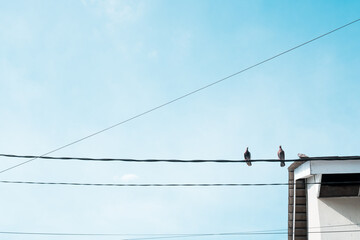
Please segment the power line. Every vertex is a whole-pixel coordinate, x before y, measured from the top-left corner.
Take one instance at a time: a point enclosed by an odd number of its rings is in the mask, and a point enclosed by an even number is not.
[[[105,236],[109,237],[120,236],[143,236],[143,237],[147,236],[147,238],[135,238],[138,239],[158,239],[163,238],[184,237],[198,236],[215,235],[225,235],[240,234],[240,233],[205,233],[191,234],[187,233],[177,234],[144,234],[122,233],[70,233],[48,232],[31,232],[9,231],[0,231],[0,234],[23,235],[34,235],[57,236]],[[257,231],[241,232],[242,235],[243,234],[255,234],[259,233],[264,234],[269,233],[273,233],[277,231],[284,231],[287,229],[284,229],[280,230],[267,230]]]
[[[316,227],[312,226],[314,227],[309,227],[307,228],[312,229],[327,228],[340,227],[355,226],[360,226],[360,223],[351,223],[353,224],[348,224],[332,225],[320,226]]]
[[[144,236],[140,238],[128,238],[123,240],[136,240],[155,239],[159,239],[182,238],[193,237],[216,236],[228,236],[251,235],[280,235],[289,234],[283,230],[265,230],[263,231],[256,231],[236,232],[214,233],[185,234],[132,234],[110,233],[67,233],[45,232],[31,232],[9,231],[0,231],[0,234],[21,235],[28,235],[63,236],[89,236],[87,237],[96,236],[112,237],[127,236]],[[309,231],[308,233],[312,234],[316,234],[341,233],[351,233],[360,232],[360,230],[354,230],[338,230],[316,231]],[[321,228],[327,228],[325,227],[318,227]],[[356,223],[352,225],[357,225]]]
[[[341,26],[321,35],[314,38],[298,45],[282,52],[264,60],[257,63],[225,77],[202,87],[187,93],[181,96],[143,112],[127,119],[96,132],[79,139],[70,143],[57,148],[41,155],[41,157],[45,156],[65,148],[104,132],[123,124],[133,120],[171,104],[189,96],[206,89],[210,87],[242,73],[265,63],[281,56],[297,49],[310,43],[326,36],[346,27],[359,21],[360,19],[358,19]],[[20,166],[35,160],[39,158],[37,157],[33,158],[0,171],[0,174]]]
[[[43,159],[54,160],[62,160],[66,161],[70,160],[89,161],[112,162],[110,161],[125,162],[159,162],[182,163],[243,163],[247,161],[240,159],[231,160],[227,159],[187,159],[189,160],[181,159],[141,159],[119,158],[100,158],[78,157],[62,157],[40,156],[24,155],[4,154],[0,154],[0,157],[17,158]],[[283,161],[287,162],[318,161],[337,161],[342,160],[340,161],[360,160],[360,156],[330,156],[326,157],[311,157],[299,159],[289,159],[285,160],[273,159],[256,159],[250,161],[252,162],[278,162]]]
[[[282,232],[288,229],[271,229],[269,230],[256,230],[243,232],[229,233],[161,233],[146,233],[142,234],[126,233],[85,233],[53,232],[35,232],[13,231],[0,231],[0,234],[4,234],[25,235],[37,235],[58,236],[110,236],[108,237],[115,236],[138,236],[167,237],[173,237],[190,236],[213,235],[224,234],[228,234],[251,233],[261,233]],[[321,229],[337,227],[341,227],[360,226],[360,223],[355,223],[351,224],[330,225],[315,227],[309,227],[309,229]],[[315,230],[312,234],[313,233],[317,233]]]
[[[216,233],[170,233],[166,234],[152,233],[137,234],[131,233],[85,233],[53,232],[33,232],[13,231],[0,231],[0,234],[23,235],[34,235],[57,236],[106,236],[110,237],[115,236],[143,236],[162,237],[160,236],[173,237],[196,236],[210,234],[218,234]],[[314,227],[309,227],[309,229],[315,229],[313,228],[320,229],[337,227],[354,226],[359,226],[360,224],[356,223],[352,224],[334,225],[333,225]],[[267,232],[279,232],[288,230],[286,229],[273,229],[271,230],[265,230],[249,231],[245,233],[247,233],[252,232],[250,233]],[[318,233],[316,232],[309,232],[312,233]],[[232,233],[227,233],[230,234]]]
[[[43,185],[57,185],[80,186],[85,186],[108,187],[251,187],[274,186],[292,186],[297,183],[147,183],[133,184],[111,183],[89,183],[67,182],[52,182],[30,181],[15,181],[1,180],[0,183],[9,184],[20,184]],[[360,181],[346,181],[344,182],[330,182],[322,183],[318,182],[314,183],[304,183],[307,185],[316,185],[320,184],[329,185],[357,184],[360,184]]]
[[[4,234],[21,235],[36,235],[55,236],[110,236],[108,237],[117,236],[166,236],[179,235],[177,234],[129,234],[123,233],[125,234],[117,233],[67,233],[47,232],[28,232],[8,231],[0,231],[0,234]]]
[[[253,235],[285,235],[289,233],[285,232],[239,232],[237,233],[218,233],[198,234],[194,234],[184,235],[174,236],[154,237],[137,238],[133,238],[123,239],[126,240],[141,240],[160,239],[164,239],[179,238],[198,237],[202,237],[221,236],[237,236],[244,235],[242,236]]]
[[[307,232],[311,234],[318,233],[349,233],[360,232],[360,230],[333,230],[331,231],[321,231]]]
[[[113,237],[118,236],[116,237],[123,236],[153,236],[155,237],[137,238],[132,238],[131,240],[140,239],[153,239],[170,238],[189,237],[193,237],[197,236],[198,237],[205,236],[238,235],[248,235],[281,234],[286,234],[286,232],[250,232],[228,233],[219,233],[197,234],[144,234],[115,234],[97,233],[93,234],[89,233],[58,233],[36,232],[19,232],[5,231],[1,231],[0,234],[23,235],[34,235],[57,236],[104,236]],[[123,239],[125,240],[129,240],[131,239]]]
[[[65,182],[49,182],[27,181],[10,181],[2,180],[0,183],[17,184],[22,184],[45,185],[60,185],[83,186],[87,186],[110,187],[234,187],[241,186],[245,187],[254,186],[286,186],[290,183],[270,183],[272,184],[266,183],[169,183],[162,184],[154,183],[156,184],[151,183],[141,184],[128,184],[106,183],[87,183]]]
[[[123,239],[126,240],[141,240],[160,239],[181,238],[195,237],[216,236],[237,236],[258,235],[286,235],[289,233],[287,232],[240,232],[236,233],[217,233],[201,234],[197,234],[181,236],[173,236],[155,237],[137,238]],[[335,230],[333,231],[325,231],[309,232],[307,233],[313,234],[318,233],[316,234],[341,233],[351,233],[360,232],[360,230],[341,230],[337,231]]]

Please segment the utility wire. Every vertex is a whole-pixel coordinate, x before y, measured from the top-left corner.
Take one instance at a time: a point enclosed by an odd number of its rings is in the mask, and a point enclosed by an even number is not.
[[[228,236],[251,235],[283,235],[289,233],[286,231],[276,231],[270,230],[268,231],[257,231],[239,232],[217,233],[212,233],[190,234],[127,234],[109,233],[111,234],[103,233],[62,233],[40,232],[25,232],[5,231],[1,231],[0,234],[23,235],[34,235],[57,236],[89,236],[87,237],[96,236],[104,236],[108,237],[123,236],[148,236],[150,237],[132,238],[127,238],[123,240],[136,240],[159,239],[182,238],[193,237],[216,236]],[[360,232],[360,230],[330,230],[326,231],[309,231],[308,233],[312,234],[345,233],[351,233]]]
[[[135,238],[123,239],[126,240],[140,240],[161,239],[182,238],[194,237],[198,237],[225,236],[237,236],[258,235],[286,235],[288,234],[287,230],[286,232],[248,232],[228,233],[216,233],[210,234],[212,233],[206,234],[198,234],[182,236],[154,237],[139,238]],[[341,233],[351,233],[360,232],[360,230],[341,230],[337,231],[336,230],[332,231],[320,231],[308,232],[308,233],[312,234],[316,234]]]
[[[109,236],[107,237],[120,236],[171,236],[175,235],[177,236],[180,234],[130,234],[110,233],[66,233],[46,232],[27,232],[9,231],[0,231],[0,234],[4,234],[21,235],[36,235],[55,236]]]
[[[0,154],[0,157],[17,158],[43,159],[54,160],[65,160],[65,161],[69,160],[90,161],[97,161],[108,162],[112,161],[125,162],[159,162],[182,163],[240,163],[247,162],[246,160],[238,159],[240,160],[219,159],[191,159],[187,160],[183,159],[138,159],[116,158],[99,158],[77,157],[62,157],[40,156],[24,155],[4,154]],[[291,162],[314,161],[339,161],[360,160],[360,156],[330,156],[326,157],[312,157],[297,159],[289,159],[285,160],[273,159],[256,159],[250,161],[252,162]]]
[[[123,124],[138,118],[142,116],[157,110],[168,105],[178,101],[189,96],[206,89],[212,86],[220,83],[226,80],[242,73],[265,63],[281,56],[297,49],[310,43],[326,36],[346,27],[360,21],[360,18],[334,29],[330,31],[298,45],[282,52],[264,60],[257,63],[225,77],[202,87],[187,93],[181,96],[143,112],[127,119],[96,132],[91,134],[72,142],[57,148],[41,155],[41,157],[45,156],[65,148],[104,132]],[[0,174],[20,166],[35,160],[39,158],[37,157],[33,158],[0,171]]]
[[[247,232],[227,233],[218,233],[198,234],[193,234],[181,236],[182,235],[177,236],[173,236],[155,237],[135,238],[131,238],[125,239],[123,240],[141,240],[160,239],[168,239],[179,238],[198,237],[203,237],[222,236],[237,236],[244,235],[242,236],[253,235],[284,235],[289,233],[285,232]]]
[[[29,232],[9,231],[0,231],[0,234],[24,235],[35,235],[56,236],[105,236],[109,237],[120,236],[138,236],[147,237],[145,238],[138,238],[141,239],[151,239],[156,238],[154,239],[164,238],[183,237],[200,236],[211,235],[215,235],[232,234],[234,233],[201,233],[195,234],[197,233],[191,234],[187,233],[179,234],[148,234],[116,233],[69,233],[47,232]],[[286,229],[281,229],[283,230],[264,230],[258,231],[240,232],[243,233],[249,233],[253,234],[260,233],[262,234],[267,233],[272,233],[280,231],[286,231]],[[238,234],[240,233],[235,233]]]
[[[212,234],[212,235],[219,234],[234,234],[232,233],[172,233],[164,234],[152,233],[154,234],[147,233],[143,234],[125,233],[72,233],[64,232],[66,233],[54,232],[33,232],[13,231],[0,231],[0,234],[4,234],[25,235],[36,235],[59,236],[110,236],[108,237],[117,236],[143,236],[162,237],[166,236],[167,237],[193,236],[205,235]],[[313,228],[319,229],[338,227],[360,226],[359,222],[353,224],[331,225],[315,227],[309,227],[309,229],[315,229]],[[273,229],[269,230],[258,230],[242,232],[243,233],[263,233],[280,232],[287,231],[287,229]]]
[[[360,226],[360,223],[351,223],[353,224],[348,224],[334,225],[318,226],[319,227],[312,226],[314,227],[308,227],[308,229],[312,229],[327,228],[342,227],[356,226]],[[280,231],[282,230],[277,230]]]
[[[307,232],[311,234],[318,233],[349,233],[360,232],[360,230],[333,230],[331,231],[319,231]]]
[[[251,187],[274,186],[292,186],[297,183],[163,183],[147,183],[135,184],[101,183],[88,183],[66,182],[52,182],[30,181],[15,181],[1,180],[0,183],[9,184],[21,184],[44,185],[58,185],[81,186],[85,186],[108,187]],[[328,182],[320,183],[322,182],[308,183],[304,183],[307,185],[316,185],[320,184],[327,185],[335,185],[352,184],[357,185],[355,184],[360,184],[360,181],[348,181],[344,182]]]
[[[206,234],[181,234],[177,235],[169,234],[164,234],[164,236],[158,236],[158,234],[148,234],[152,236],[156,235],[155,236],[157,237],[135,238],[131,238],[131,239],[132,240],[139,239],[154,239],[169,238],[190,237],[212,236],[229,235],[253,235],[282,234],[286,234],[286,232],[240,232],[238,233],[216,233],[210,234],[212,233]],[[57,233],[35,232],[20,232],[2,231],[0,234],[22,235],[35,235],[56,236],[89,236],[87,237],[94,236],[106,236],[110,237],[129,236],[134,234],[104,234],[98,233],[100,234],[82,233],[77,234],[75,233]],[[122,240],[131,240],[126,238]],[[143,234],[139,234],[137,235],[142,235],[143,237]]]

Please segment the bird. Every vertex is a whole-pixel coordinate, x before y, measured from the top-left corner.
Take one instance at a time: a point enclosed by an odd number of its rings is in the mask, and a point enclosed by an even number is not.
[[[301,159],[304,159],[309,158],[306,154],[298,153],[298,157]]]
[[[251,160],[251,154],[248,149],[248,147],[247,147],[245,152],[244,153],[244,158],[248,166],[252,166],[252,164],[250,160]]]
[[[278,157],[280,161],[280,166],[283,167],[285,166],[285,160],[284,162],[285,158],[285,153],[280,144],[279,149],[277,155],[278,153]]]

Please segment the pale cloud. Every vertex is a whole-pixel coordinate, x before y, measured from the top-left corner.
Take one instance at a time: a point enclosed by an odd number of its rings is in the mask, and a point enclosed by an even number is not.
[[[151,50],[153,51],[149,51],[148,54],[148,58],[153,59],[159,58],[158,57],[158,51],[156,50]]]
[[[133,22],[137,20],[143,16],[145,9],[145,1],[136,1],[124,0],[120,1],[116,0],[105,0],[101,1],[95,0],[81,0],[82,4],[86,7],[90,6],[95,7],[96,11],[99,14],[108,17],[112,23],[116,23]]]
[[[183,30],[177,29],[179,30],[175,30],[172,35],[172,43],[175,50],[176,48],[176,52],[178,59],[186,57],[191,53],[193,38],[193,33],[189,30]]]
[[[0,27],[1,29],[0,34],[0,38],[11,46],[20,47],[28,46],[33,40],[35,35],[33,27],[31,25],[28,20],[20,16],[15,17],[17,18],[12,18],[5,16],[6,17],[2,16],[0,18]]]
[[[7,99],[11,100],[11,103],[17,106],[28,106],[32,104],[37,100],[44,95],[43,89],[40,84],[36,82],[31,80],[28,75],[28,71],[13,64],[11,64],[9,60],[5,59],[0,59],[0,83],[2,86],[1,92],[3,98],[5,95]]]
[[[143,2],[125,1],[121,1],[110,0],[102,2],[104,9],[105,13],[114,21],[119,22],[130,21],[134,21],[141,17],[143,14],[144,8],[144,6]]]
[[[175,31],[174,34],[173,41],[175,45],[179,48],[183,50],[187,50],[190,48],[191,44],[192,35],[191,32],[187,31]]]
[[[86,6],[87,6],[87,0],[80,0],[83,5]]]
[[[121,180],[127,182],[132,181],[138,179],[138,176],[134,174],[124,174],[121,178]]]

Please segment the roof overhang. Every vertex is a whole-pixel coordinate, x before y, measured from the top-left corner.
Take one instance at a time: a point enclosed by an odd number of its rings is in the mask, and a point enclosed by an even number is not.
[[[360,159],[356,160],[342,160],[320,161],[307,161],[302,164],[296,168],[294,170],[294,178],[295,180],[307,178],[313,175],[320,174],[337,174],[356,173],[360,173]]]

